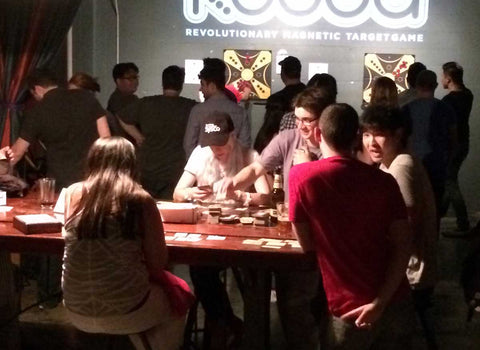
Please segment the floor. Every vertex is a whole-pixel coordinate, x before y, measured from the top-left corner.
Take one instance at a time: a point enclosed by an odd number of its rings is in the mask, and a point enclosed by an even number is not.
[[[435,293],[436,305],[437,335],[441,350],[480,350],[480,312],[475,313],[471,322],[466,323],[467,306],[464,300],[462,290],[458,284],[459,274],[464,258],[475,241],[458,238],[448,238],[441,236],[439,243],[439,253],[440,279]],[[110,338],[103,336],[96,336],[82,333],[74,329],[65,318],[65,311],[61,305],[56,308],[49,310],[41,310],[37,307],[32,308],[21,315],[20,320],[22,350],[52,349],[90,350],[99,349],[132,349],[127,337],[120,337]],[[272,294],[272,302],[271,315],[272,349],[285,349],[285,343],[279,323],[274,302],[274,294]],[[34,281],[29,281],[23,292],[21,307],[25,307],[35,302],[35,285]],[[235,284],[232,280],[228,285],[233,304],[237,315],[241,315],[243,305]],[[420,329],[417,325],[417,330],[414,337],[415,350],[427,349]],[[454,218],[448,217],[442,220],[442,232],[451,231],[455,225]],[[177,266],[174,272],[188,280],[187,268],[183,266]],[[480,217],[480,212],[471,220],[475,223]],[[0,338],[0,350],[2,345]]]

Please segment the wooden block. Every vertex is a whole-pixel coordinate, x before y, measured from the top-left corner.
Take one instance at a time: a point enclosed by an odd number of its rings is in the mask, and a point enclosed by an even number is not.
[[[17,229],[26,234],[45,233],[56,233],[61,232],[62,224],[59,220],[52,216],[45,214],[33,214],[29,215],[18,215],[14,217],[13,222],[13,226]]]

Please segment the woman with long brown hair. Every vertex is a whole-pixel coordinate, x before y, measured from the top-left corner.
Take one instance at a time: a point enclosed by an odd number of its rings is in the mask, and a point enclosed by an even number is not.
[[[178,349],[182,339],[185,312],[188,308],[188,302],[179,311],[167,287],[149,281],[162,274],[167,261],[167,251],[162,223],[155,201],[134,179],[135,159],[134,146],[123,137],[99,138],[91,147],[88,157],[86,179],[69,187],[66,192],[64,233],[65,239],[64,267],[62,284],[65,305],[70,319],[77,328],[92,333],[128,334],[137,349],[144,349],[146,341],[152,349]]]
[[[394,81],[388,77],[379,77],[374,81],[371,94],[370,106],[380,106],[390,108],[399,108],[398,95],[398,91],[396,85]]]

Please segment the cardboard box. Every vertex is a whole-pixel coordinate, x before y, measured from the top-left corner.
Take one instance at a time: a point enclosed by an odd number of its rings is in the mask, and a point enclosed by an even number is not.
[[[13,227],[17,229],[26,234],[45,233],[56,233],[61,232],[62,227],[62,223],[57,219],[51,215],[43,214],[32,214],[30,215],[18,215],[14,217],[13,222]]]
[[[170,202],[160,201],[156,203],[159,210],[163,222],[172,223],[180,223],[193,224],[197,223],[199,215],[198,216],[197,205],[190,203],[176,203]]]

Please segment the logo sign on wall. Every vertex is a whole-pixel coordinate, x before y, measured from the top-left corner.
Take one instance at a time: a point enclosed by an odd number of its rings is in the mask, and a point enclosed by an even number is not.
[[[224,51],[224,62],[226,63],[228,72],[227,81],[227,85],[233,85],[236,89],[241,91],[243,87],[246,83],[250,85],[252,90],[251,94],[253,99],[265,99],[270,96],[271,88],[271,71],[272,53],[268,50],[240,50],[228,49]]]
[[[367,105],[370,101],[372,86],[376,78],[383,76],[385,76],[395,81],[399,93],[407,89],[406,78],[409,66],[415,61],[415,56],[410,54],[370,54],[366,53],[364,57],[364,72],[363,95],[363,105]]]
[[[257,26],[266,23],[276,18],[291,27],[306,27],[323,20],[337,27],[346,28],[356,27],[370,20],[383,27],[391,29],[410,28],[420,28],[425,24],[428,18],[429,0],[305,0],[301,1],[295,0],[183,0],[183,10],[186,20],[193,24],[203,23],[209,15],[222,24],[231,24],[236,23],[251,26]]]

